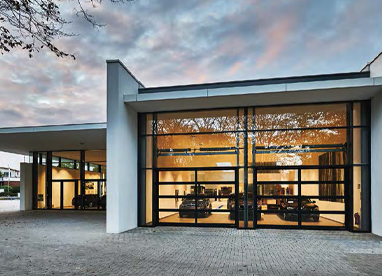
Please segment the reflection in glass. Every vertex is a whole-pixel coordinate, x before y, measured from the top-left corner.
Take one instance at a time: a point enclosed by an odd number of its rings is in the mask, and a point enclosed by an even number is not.
[[[238,120],[237,109],[227,109],[225,110],[214,110],[173,113],[161,113],[157,115],[157,126],[158,134],[181,133],[204,132],[236,131]]]
[[[327,104],[325,105],[299,105],[293,106],[263,107],[255,108],[255,130],[272,129],[284,129],[307,128],[346,126],[346,104]]]

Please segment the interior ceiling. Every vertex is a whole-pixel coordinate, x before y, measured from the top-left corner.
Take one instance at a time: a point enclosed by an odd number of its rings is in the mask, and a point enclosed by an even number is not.
[[[85,162],[89,162],[95,164],[105,165],[106,163],[106,150],[90,150],[85,152]],[[53,156],[65,158],[79,161],[80,159],[80,151],[61,151],[59,152],[52,152]]]
[[[0,133],[0,151],[2,151],[19,154],[27,155],[32,151],[57,151],[80,150],[106,150],[106,126],[105,128],[89,129],[77,129],[58,131],[20,131],[18,132]]]

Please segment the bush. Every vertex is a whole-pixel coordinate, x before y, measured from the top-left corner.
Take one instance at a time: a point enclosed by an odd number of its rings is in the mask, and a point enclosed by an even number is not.
[[[2,193],[0,193],[0,196],[18,196],[18,194],[20,191],[20,187],[16,187],[0,186],[0,189],[4,189],[4,192]]]

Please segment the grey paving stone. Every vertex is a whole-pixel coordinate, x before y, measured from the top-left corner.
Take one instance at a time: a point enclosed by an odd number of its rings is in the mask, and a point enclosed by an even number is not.
[[[163,227],[149,228],[139,228],[120,234],[105,234],[105,213],[86,211],[31,211],[26,212],[0,213],[0,275],[118,275],[183,275],[187,276],[214,275],[365,275],[382,275],[382,238],[369,234],[352,233],[340,231],[276,230],[244,230],[216,228]]]

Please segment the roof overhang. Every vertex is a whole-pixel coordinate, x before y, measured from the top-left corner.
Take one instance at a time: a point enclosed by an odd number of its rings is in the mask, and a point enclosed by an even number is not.
[[[201,85],[197,88],[193,87],[189,91],[186,87],[174,87],[171,89],[167,88],[165,92],[156,92],[155,88],[139,90],[148,93],[140,93],[136,95],[124,95],[124,102],[139,112],[152,112],[215,108],[253,106],[308,103],[348,101],[369,99],[382,90],[382,77],[374,78],[360,76],[359,78],[323,80],[302,82],[292,82],[289,80],[284,83],[281,81],[275,84],[256,84],[252,85],[224,87],[220,86],[216,87],[209,85],[205,86]],[[157,91],[163,91],[163,88],[158,88]]]
[[[0,151],[2,151],[19,154],[27,155],[32,151],[54,151],[77,150],[102,150],[106,149],[106,123],[99,123],[95,124],[83,124],[71,125],[49,126],[31,127],[9,128],[4,128],[0,129]]]

